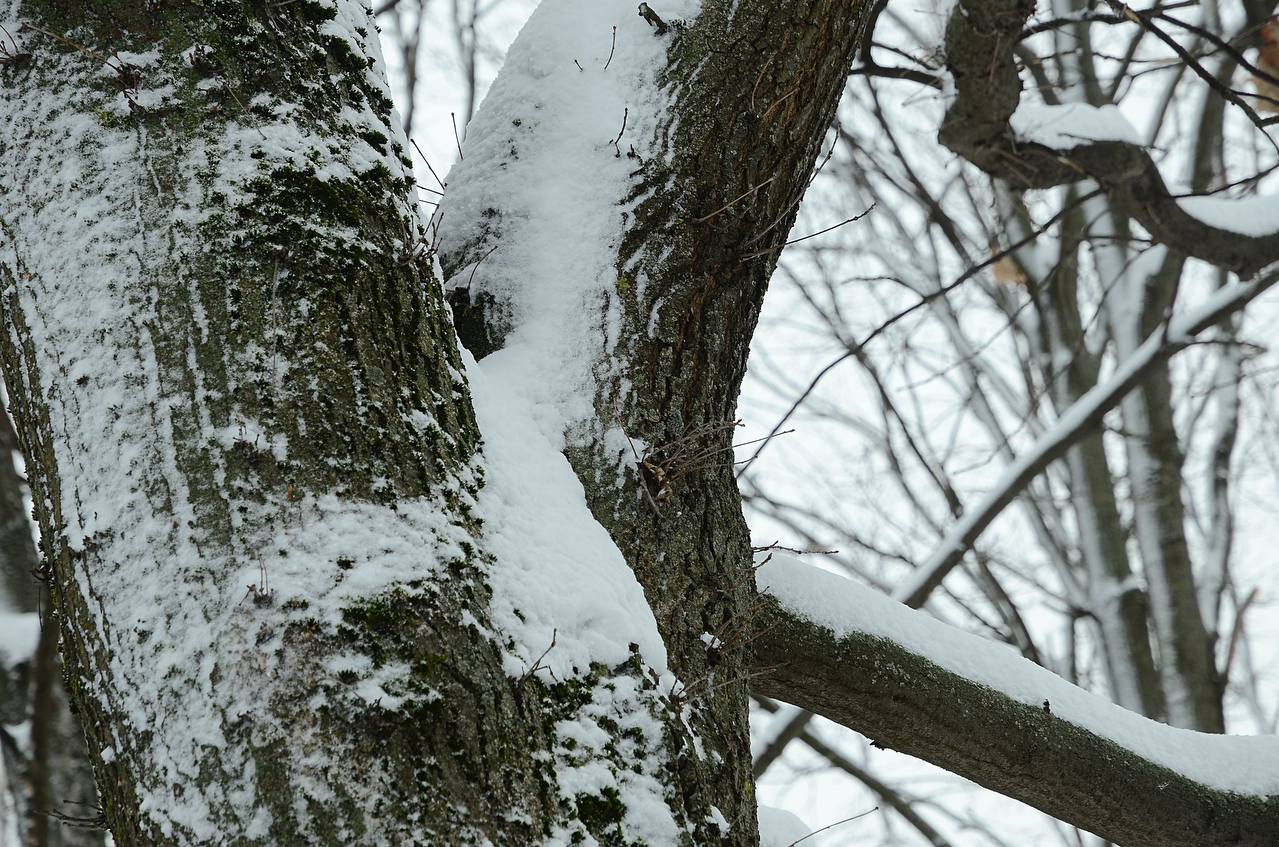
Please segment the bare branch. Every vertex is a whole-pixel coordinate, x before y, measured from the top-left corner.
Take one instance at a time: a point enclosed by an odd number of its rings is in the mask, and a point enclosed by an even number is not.
[[[1220,289],[1198,307],[1158,329],[1119,366],[1114,374],[1081,397],[1037,443],[1006,470],[990,492],[952,527],[939,546],[894,596],[908,605],[918,607],[951,569],[962,560],[965,553],[996,516],[1019,495],[1029,482],[1088,432],[1136,386],[1147,372],[1161,361],[1190,345],[1194,336],[1239,310],[1279,279],[1279,268],[1273,268],[1249,282],[1233,284]]]

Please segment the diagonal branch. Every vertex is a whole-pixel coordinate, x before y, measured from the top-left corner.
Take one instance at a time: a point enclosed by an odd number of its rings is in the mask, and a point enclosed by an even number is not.
[[[1091,389],[1063,414],[1055,425],[1042,435],[1036,444],[1007,468],[989,492],[954,524],[931,555],[893,595],[896,599],[913,607],[919,607],[996,517],[1018,496],[1032,480],[1098,424],[1157,364],[1193,343],[1194,336],[1240,310],[1279,279],[1279,265],[1247,282],[1235,283],[1220,289],[1200,305],[1159,328],[1122,363],[1110,378]]]
[[[826,759],[832,767],[842,771],[861,783],[878,797],[879,801],[893,810],[909,824],[933,847],[952,847],[951,842],[930,824],[915,808],[915,798],[904,796],[835,748],[823,741],[806,726],[813,716],[813,713],[801,710],[783,732],[802,720],[803,724],[796,731],[797,738],[816,754]],[[775,713],[782,708],[769,698],[757,697],[754,701],[765,711]],[[756,771],[759,776],[759,763],[757,759]]]

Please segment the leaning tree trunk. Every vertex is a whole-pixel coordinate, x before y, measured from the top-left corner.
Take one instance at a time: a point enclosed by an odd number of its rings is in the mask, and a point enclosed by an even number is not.
[[[610,320],[586,321],[595,343],[582,350],[589,410],[573,419],[567,449],[592,507],[639,578],[669,653],[669,666],[634,646],[630,660],[571,668],[571,674],[512,673],[513,640],[495,624],[490,579],[508,553],[481,523],[485,465],[464,367],[429,260],[433,239],[409,198],[413,183],[403,136],[392,117],[369,12],[356,1],[149,3],[33,1],[4,7],[12,38],[0,93],[0,273],[6,329],[0,353],[27,462],[72,694],[83,718],[107,820],[119,844],[313,845],[561,842],[755,844],[742,645],[752,612],[749,545],[724,447],[761,295],[792,221],[841,87],[864,12],[859,0],[706,2],[684,22],[611,1],[621,55],[657,57],[649,66],[614,66],[649,96],[627,105],[632,135],[576,164],[583,171],[614,161],[634,171],[612,203],[622,217],[597,247],[610,252],[613,273],[580,283]],[[455,223],[477,293],[520,235],[518,197]],[[462,321],[494,348],[536,319],[487,294]],[[524,130],[474,181],[516,172],[546,138],[532,112]],[[618,482],[618,431],[649,447]],[[553,0],[537,13],[547,19],[603,5]]]
[[[49,601],[34,544],[22,480],[13,460],[19,445],[6,412],[0,407],[0,614],[34,636],[24,644],[0,643],[0,756],[10,800],[0,799],[0,842],[8,832],[22,847],[88,847],[104,843],[98,817],[96,789],[84,747],[79,719],[71,712],[57,651],[58,629],[49,612]],[[12,637],[17,630],[5,627],[5,637]]]
[[[733,844],[749,840],[754,829],[753,782],[747,729],[747,649],[755,598],[751,548],[733,472],[731,441],[738,393],[764,290],[796,215],[843,85],[865,12],[859,0],[820,0],[790,4],[707,1],[694,20],[668,20],[641,6],[667,62],[652,79],[664,108],[643,115],[620,99],[601,131],[624,130],[610,148],[604,134],[577,139],[583,159],[601,150],[604,164],[630,173],[621,194],[608,200],[622,223],[597,274],[584,274],[573,296],[553,303],[546,293],[562,266],[540,276],[524,244],[540,253],[574,241],[577,216],[525,203],[519,186],[545,172],[541,155],[561,148],[545,111],[557,108],[550,97],[539,97],[541,59],[513,47],[506,68],[469,132],[463,161],[452,173],[441,209],[446,218],[459,208],[470,225],[447,231],[442,259],[463,342],[477,354],[540,355],[532,339],[543,333],[571,333],[584,309],[590,328],[580,336],[595,372],[581,381],[595,397],[591,407],[564,412],[568,452],[596,519],[608,530],[644,588],[680,684],[664,693],[667,704],[684,711],[706,755],[681,757],[682,789],[700,791],[734,826]],[[583,78],[628,73],[629,54],[604,60],[604,26],[582,38]],[[574,54],[565,49],[557,66],[574,82]],[[522,90],[514,79],[526,65],[530,86]],[[591,173],[586,184],[607,184],[607,174]],[[684,802],[704,808],[707,800],[688,796]],[[618,459],[627,467],[619,484]]]

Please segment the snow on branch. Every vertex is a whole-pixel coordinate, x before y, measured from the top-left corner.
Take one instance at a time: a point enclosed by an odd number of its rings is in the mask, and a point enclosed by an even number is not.
[[[1021,104],[1021,82],[1015,53],[1035,4],[1021,0],[959,0],[951,14],[945,44],[946,63],[955,92],[942,123],[938,138],[945,146],[994,177],[1001,178],[1018,190],[1050,188],[1092,178],[1113,198],[1120,198],[1153,240],[1246,278],[1279,258],[1279,231],[1269,226],[1239,227],[1242,207],[1225,213],[1212,203],[1197,205],[1171,194],[1154,160],[1115,106]],[[1144,27],[1165,42],[1202,78],[1208,73],[1151,20],[1123,8],[1129,21]],[[1254,111],[1228,88],[1214,88],[1215,93],[1247,112],[1259,127],[1270,122],[1258,120]]]
[[[1010,118],[1010,126],[1020,140],[1066,150],[1095,141],[1118,141],[1134,144],[1142,143],[1137,132],[1115,105],[1097,107],[1084,103],[1068,103],[1057,105],[1041,104],[1022,101]]]
[[[956,629],[851,581],[778,552],[757,571],[757,585],[766,598],[755,642],[756,677],[752,692],[799,705],[869,736],[876,745],[915,755],[1120,844],[1271,845],[1279,842],[1279,737],[1220,736],[1181,729],[1152,721],[1075,686],[1003,645]]]

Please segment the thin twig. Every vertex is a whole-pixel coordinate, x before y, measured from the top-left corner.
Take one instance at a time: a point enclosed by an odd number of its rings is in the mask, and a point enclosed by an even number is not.
[[[1036,239],[1079,206],[1102,193],[1103,189],[1097,189],[1081,196],[1060,210],[1041,226],[1022,239],[1003,250],[991,255],[988,259],[971,267],[952,282],[922,296],[920,300],[896,314],[878,326],[865,337],[823,368],[813,379],[778,422],[770,434],[776,434],[802,405],[826,375],[838,365],[856,355],[856,351],[863,350],[867,345],[894,325],[920,309],[945,296],[984,269],[1011,255]],[[770,442],[765,440],[737,473],[737,479],[741,479],[750,466],[760,455]]]
[[[787,246],[813,238],[826,233],[850,223],[860,220],[874,210],[876,203],[872,203],[870,207],[859,214],[811,234],[787,241],[780,245],[752,253],[742,257],[741,262],[757,257],[779,250]]]
[[[453,132],[455,138],[455,142],[459,155],[459,160],[464,160],[457,127],[456,116],[454,112],[450,112],[452,122]]]
[[[557,639],[557,629],[553,629],[552,639],[548,646],[537,659],[521,677],[518,684],[523,685],[529,677],[542,667],[542,661],[556,645]],[[549,673],[549,667],[547,669]]]
[[[1118,14],[1144,28],[1165,44],[1202,80],[1228,102],[1238,107],[1255,126],[1263,130],[1263,134],[1275,149],[1279,150],[1279,144],[1264,131],[1266,127],[1279,121],[1279,117],[1263,119],[1250,105],[1241,98],[1227,85],[1221,82],[1199,62],[1174,38],[1154,23],[1150,16],[1136,12],[1118,0],[1106,0],[1109,6]]]
[[[105,64],[109,62],[108,58],[97,52],[89,48],[79,44],[63,36],[43,28],[35,24],[28,22],[24,22],[21,29],[29,29],[45,35],[54,39],[59,42],[72,48],[81,53]]]
[[[475,263],[468,278],[467,290],[469,293],[474,276],[480,265],[485,260],[500,246],[500,240]]]
[[[704,216],[694,219],[692,223],[700,223],[708,220],[726,210],[743,199],[771,183],[776,179],[775,175],[749,189],[733,200],[729,202],[712,212]]]
[[[420,148],[415,140],[410,139],[410,142],[422,158],[428,169],[439,185],[442,190],[447,188],[434,170],[428,159]]]
[[[616,43],[617,28],[615,24],[612,28],[612,42],[609,55],[603,70],[607,70],[610,64],[614,54]]]
[[[853,816],[837,821],[812,832],[791,843],[788,847],[793,847],[810,838],[832,828],[864,817],[878,810],[878,806],[871,809]]]
[[[629,107],[624,107],[624,115],[622,125],[616,138],[611,141],[611,144],[616,148],[616,157],[620,158],[621,154],[620,151],[619,142],[625,131],[628,119],[629,111]]]

